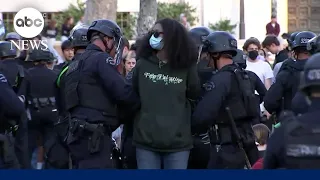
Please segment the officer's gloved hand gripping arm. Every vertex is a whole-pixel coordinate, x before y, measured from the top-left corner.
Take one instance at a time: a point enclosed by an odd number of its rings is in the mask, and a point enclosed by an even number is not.
[[[134,104],[138,101],[138,97],[135,92],[134,92],[131,84],[127,82],[115,68],[104,60],[102,60],[102,59],[98,61],[97,66],[99,75],[105,88],[109,93],[111,97],[115,100],[117,104]]]
[[[20,117],[24,112],[24,105],[20,100],[16,94],[13,90],[9,85],[6,78],[1,74],[0,75],[0,90],[1,88],[0,97],[0,108],[1,110],[4,114],[5,115],[9,117]]]
[[[277,111],[281,110],[282,103],[283,105],[282,99],[285,89],[285,82],[287,81],[287,77],[290,77],[286,74],[287,73],[282,71],[282,72],[279,73],[276,78],[276,82],[273,84],[272,84],[270,88],[267,92],[265,97],[264,98],[264,106],[269,113],[277,112]]]
[[[229,75],[228,74],[223,72],[217,73],[219,74],[214,75],[210,82],[211,82],[211,86],[206,88],[207,91],[202,100],[197,105],[193,114],[192,126],[195,131],[200,131],[206,130],[215,123],[214,120],[217,116],[224,100],[225,100],[231,88],[226,85],[231,85],[230,78],[231,77],[225,77]]]

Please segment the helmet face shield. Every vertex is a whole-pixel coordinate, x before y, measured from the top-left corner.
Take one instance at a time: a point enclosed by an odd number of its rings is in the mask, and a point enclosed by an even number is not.
[[[113,63],[110,64],[115,65],[119,65],[121,61],[122,57],[122,55],[124,47],[124,43],[121,35],[119,38],[114,38],[114,42],[115,54]]]

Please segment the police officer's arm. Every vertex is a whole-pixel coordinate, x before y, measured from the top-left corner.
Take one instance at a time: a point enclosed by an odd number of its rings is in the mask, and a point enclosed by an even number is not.
[[[277,75],[276,80],[277,81],[273,84],[267,92],[265,97],[264,98],[264,106],[269,113],[271,113],[276,112],[280,110],[282,105],[283,104],[282,99],[285,89],[287,78],[289,77],[287,72],[286,71],[282,71]]]
[[[193,114],[193,118],[192,125],[195,130],[198,131],[206,130],[209,127],[214,124],[214,119],[216,118],[223,103],[229,93],[231,84],[231,73],[229,72],[220,72],[213,76],[211,80],[212,84],[211,83],[212,88],[207,92],[206,93],[201,101],[197,105]]]
[[[9,85],[6,78],[1,74],[0,75],[0,87],[1,91],[0,96],[0,108],[2,112],[3,110],[4,115],[11,117],[17,117],[21,116],[24,112],[24,105],[20,100],[16,94],[13,90]]]
[[[106,91],[108,91],[111,98],[112,96],[113,100],[115,100],[117,104],[130,104],[134,103],[138,101],[138,98],[132,87],[130,83],[127,82],[117,70],[113,66],[106,62],[106,60],[102,58],[98,60],[97,66],[98,74],[100,77],[102,81],[103,86],[105,87]]]
[[[267,92],[267,90],[265,86],[260,79],[255,73],[251,71],[247,71],[250,79],[253,84],[255,89],[258,93],[259,94],[260,102],[261,104],[263,101],[263,99]]]
[[[200,80],[198,76],[197,67],[197,66],[195,63],[190,69],[188,73],[187,82],[187,98],[191,99],[192,100],[196,100],[200,94],[201,91]]]
[[[275,129],[273,133],[269,139],[267,144],[267,148],[265,153],[263,167],[265,169],[274,169],[281,168],[280,165],[285,163],[280,161],[284,161],[284,158],[282,158],[284,155],[284,145],[285,141],[284,136],[284,130],[285,130],[283,126],[280,127]]]

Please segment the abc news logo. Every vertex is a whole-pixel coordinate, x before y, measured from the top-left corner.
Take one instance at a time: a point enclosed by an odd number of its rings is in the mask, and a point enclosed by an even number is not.
[[[23,8],[15,15],[14,20],[14,28],[15,30],[20,36],[30,40],[27,40],[11,41],[11,48],[15,47],[20,50],[38,49],[47,50],[48,50],[48,41],[46,40],[35,40],[34,37],[38,36],[43,31],[45,22],[44,21],[45,16],[46,18],[46,14],[44,12],[43,14],[37,10],[33,8]]]
[[[21,27],[33,27],[31,26],[41,27],[43,23],[43,21],[42,20],[38,18],[33,20],[32,19],[27,17],[26,15],[24,18],[25,19],[22,19],[20,18],[15,21],[16,26]],[[45,13],[43,15],[45,18]]]

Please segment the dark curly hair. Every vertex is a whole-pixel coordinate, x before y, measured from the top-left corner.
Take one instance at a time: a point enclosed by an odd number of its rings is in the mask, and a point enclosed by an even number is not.
[[[246,40],[243,46],[243,50],[247,51],[248,47],[252,44],[256,45],[258,48],[259,49],[261,49],[261,45],[259,40],[258,39],[254,37],[250,37],[250,38]]]
[[[164,47],[163,49],[166,53],[168,60],[169,66],[173,69],[183,69],[191,67],[197,60],[197,48],[186,29],[182,24],[175,20],[169,18],[165,18],[158,21],[154,24],[158,24],[162,25],[164,37],[163,36],[164,43]],[[149,40],[152,35],[150,31],[148,34],[143,37],[139,40],[139,44],[137,48],[137,58],[143,58],[147,59],[153,54],[158,52],[152,48],[149,43]]]

